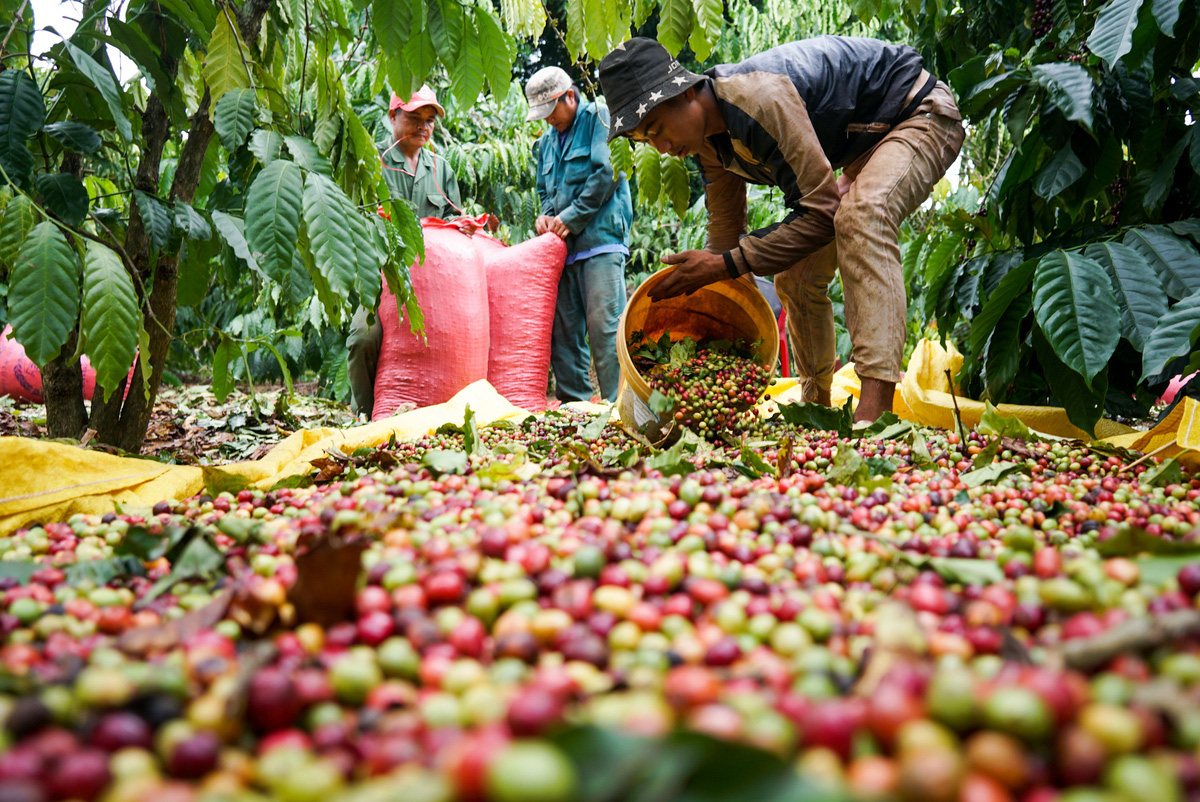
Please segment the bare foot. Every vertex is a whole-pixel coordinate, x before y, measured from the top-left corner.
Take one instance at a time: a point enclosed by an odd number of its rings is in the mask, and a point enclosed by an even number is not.
[[[882,413],[892,411],[895,383],[866,377],[862,377],[859,403],[856,409],[854,418],[855,422],[863,421],[870,422],[877,420]]]

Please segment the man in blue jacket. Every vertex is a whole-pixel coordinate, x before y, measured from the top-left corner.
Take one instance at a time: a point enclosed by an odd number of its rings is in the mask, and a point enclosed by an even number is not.
[[[549,66],[532,75],[525,88],[530,108],[527,120],[546,120],[552,128],[536,142],[537,186],[542,213],[535,222],[536,234],[551,232],[565,240],[569,251],[559,285],[551,342],[551,361],[556,381],[556,397],[563,401],[587,400],[593,396],[588,374],[589,340],[601,398],[615,401],[620,373],[616,350],[618,320],[625,303],[624,264],[629,252],[625,242],[632,218],[631,194],[625,177],[614,179],[607,142],[609,116],[606,107],[585,100],[564,69]]]

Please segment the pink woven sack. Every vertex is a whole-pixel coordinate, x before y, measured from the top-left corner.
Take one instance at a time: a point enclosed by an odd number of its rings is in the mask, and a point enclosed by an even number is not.
[[[425,341],[411,332],[407,314],[403,314],[385,283],[378,312],[384,330],[376,375],[373,420],[390,416],[402,405],[426,406],[445,402],[465,386],[487,377],[489,329],[486,271],[472,237],[466,236],[450,225],[428,218],[422,221],[426,261],[410,268],[413,288],[425,319]]]
[[[558,286],[566,256],[566,244],[558,236],[548,233],[508,248],[490,237],[477,235],[475,239],[487,265],[490,336],[487,378],[497,391],[515,405],[530,411],[545,410],[551,336]]]

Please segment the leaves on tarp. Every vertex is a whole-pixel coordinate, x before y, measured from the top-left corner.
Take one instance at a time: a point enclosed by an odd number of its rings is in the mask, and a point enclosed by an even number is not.
[[[986,585],[1003,582],[1004,578],[1003,570],[996,562],[985,559],[938,557],[931,557],[896,549],[897,557],[921,569],[932,570],[948,582],[966,585]]]
[[[994,483],[1011,474],[1021,472],[1027,472],[1025,465],[1004,461],[990,463],[960,475],[960,481],[968,487],[975,487],[985,484]]]
[[[1103,441],[1093,441],[1088,444],[1088,449],[1095,453],[1108,457],[1114,456],[1121,460],[1125,464],[1129,464],[1135,461],[1142,456],[1139,452]]]
[[[891,488],[897,464],[887,459],[877,457],[865,458],[856,449],[844,443],[838,446],[837,451],[826,473],[826,481],[832,484],[840,484],[846,487],[857,487],[862,486],[872,490],[879,488]]]
[[[128,653],[139,655],[167,652],[176,646],[189,640],[199,632],[210,629],[224,618],[235,595],[236,586],[230,586],[221,592],[209,603],[178,618],[165,620],[158,624],[130,629],[123,633],[116,642],[117,648]]]
[[[465,472],[469,461],[468,454],[464,451],[458,451],[443,449],[436,449],[425,452],[420,463],[428,468],[431,474],[435,478],[447,473],[460,474]]]
[[[739,455],[739,462],[756,472],[760,476],[772,475],[776,470],[774,467],[761,458],[757,452],[747,444],[743,443]]]
[[[229,493],[236,496],[240,491],[252,486],[253,482],[245,476],[233,473],[209,466],[201,466],[202,475],[207,495],[215,497],[223,493]]]
[[[368,540],[357,533],[352,537],[329,535],[321,538],[295,557],[297,579],[288,592],[288,601],[295,607],[296,623],[313,622],[325,627],[346,620],[353,613],[362,565],[362,554],[368,546]]]
[[[0,578],[9,579],[15,579],[19,584],[24,585],[30,581],[34,572],[45,566],[35,562],[27,561],[0,561]]]
[[[1133,525],[1120,525],[1112,536],[1105,539],[1097,538],[1093,545],[1102,557],[1127,557],[1142,553],[1148,553],[1154,555],[1200,555],[1200,540],[1177,540],[1149,534],[1143,528]]]
[[[1001,448],[1001,439],[994,439],[977,454],[972,461],[972,470],[977,470],[992,464],[995,460]]]
[[[780,441],[777,449],[776,466],[776,478],[779,480],[787,479],[794,471],[793,459],[794,447],[794,439],[789,435]]]
[[[604,430],[610,421],[612,412],[612,405],[609,405],[585,424],[578,424],[577,429],[579,438],[586,443],[592,442],[601,438]]]
[[[1176,458],[1172,457],[1157,465],[1150,467],[1138,477],[1139,484],[1157,487],[1164,487],[1171,484],[1178,484],[1184,482],[1184,476],[1182,467]]]
[[[847,798],[826,788],[808,784],[792,767],[774,754],[752,746],[721,740],[695,732],[675,732],[663,737],[650,739],[592,726],[574,726],[558,732],[552,739],[566,754],[575,767],[579,783],[572,797],[573,802],[723,802],[734,798],[762,802],[836,802]]]
[[[825,431],[837,431],[840,437],[850,437],[853,430],[853,419],[852,400],[848,397],[842,408],[833,408],[814,402],[799,402],[779,405],[779,412],[785,422],[801,428]]]
[[[884,440],[895,439],[900,439],[917,428],[911,421],[902,419],[894,412],[888,411],[882,413],[875,421],[868,423],[853,426],[853,434],[859,438]]]
[[[145,575],[145,568],[140,560],[130,555],[99,560],[86,560],[64,567],[65,581],[70,585],[75,586],[88,580],[98,586],[103,586],[115,579],[120,578]]]
[[[132,556],[143,561],[151,561],[164,556],[171,565],[171,572],[154,584],[138,602],[136,606],[143,607],[178,582],[193,579],[213,579],[223,572],[225,561],[224,555],[214,542],[212,529],[197,525],[187,527],[169,526],[165,528],[162,536],[156,536],[141,527],[131,527],[122,541],[114,550],[119,556]]]
[[[985,401],[985,409],[981,417],[979,424],[975,427],[977,432],[982,435],[1002,437],[1011,437],[1029,441],[1040,441],[1044,439],[1041,435],[1036,434],[1015,416],[1006,416],[988,401]]]

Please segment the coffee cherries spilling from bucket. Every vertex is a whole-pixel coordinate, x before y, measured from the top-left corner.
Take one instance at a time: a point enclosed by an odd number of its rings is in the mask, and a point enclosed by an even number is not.
[[[708,439],[714,439],[724,432],[739,431],[754,418],[750,410],[769,384],[769,372],[754,360],[727,350],[718,350],[700,347],[693,357],[675,367],[665,366],[649,375],[650,386],[678,404],[674,416],[677,423]]]

